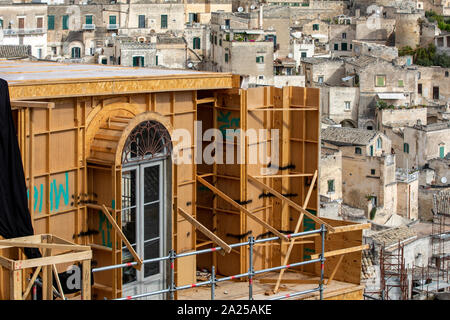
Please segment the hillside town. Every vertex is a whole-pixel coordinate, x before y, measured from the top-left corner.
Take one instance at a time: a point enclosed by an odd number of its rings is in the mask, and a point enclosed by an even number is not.
[[[364,299],[379,300],[413,300],[440,299],[450,292],[449,268],[450,264],[450,0],[240,0],[0,0],[0,59],[145,68],[164,70],[182,69],[194,72],[214,72],[240,75],[240,88],[287,87],[318,88],[320,99],[320,154],[318,175],[319,217],[372,225],[363,232],[363,244],[368,245],[361,253],[361,277],[364,288]]]

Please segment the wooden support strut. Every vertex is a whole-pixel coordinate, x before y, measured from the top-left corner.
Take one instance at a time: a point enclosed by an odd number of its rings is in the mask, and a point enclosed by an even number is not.
[[[212,191],[217,194],[232,205],[246,214],[247,216],[263,226],[270,231],[279,237],[283,240],[287,241],[290,239],[281,233],[273,227],[257,217],[244,207],[232,199],[224,193],[212,185],[202,178],[198,176],[197,175],[197,180],[201,183],[207,187]]]
[[[285,201],[292,207],[301,213],[302,213],[307,216],[311,219],[315,221],[316,223],[325,225],[327,229],[327,231],[334,231],[334,227],[317,217],[311,213],[304,209],[296,203],[289,199],[290,198],[285,197],[274,189],[261,182],[252,176],[248,174],[248,179],[252,182],[264,189],[268,190],[271,193],[276,197],[283,201]]]
[[[226,253],[230,253],[232,249],[228,244],[221,239],[208,229],[202,224],[182,209],[178,208],[179,211],[181,215],[197,229],[203,233],[205,235],[211,240],[223,249],[223,250],[218,252],[222,254],[223,256],[225,251]]]
[[[325,252],[324,255],[325,258],[344,254],[351,253],[364,250],[369,249],[369,245],[367,244],[365,245],[358,246],[347,248],[341,249]],[[311,254],[311,259],[318,259],[320,255],[321,254],[313,254],[312,256]]]
[[[94,209],[101,209],[104,214],[126,246],[138,264],[134,267],[138,270],[140,270],[142,266],[143,262],[141,258],[139,256],[135,251],[124,234],[123,233],[110,213],[105,205],[101,205],[87,204],[87,207]]]
[[[316,170],[312,179],[305,201],[303,205],[303,209],[306,209],[308,205],[313,190],[317,179],[318,174],[317,170]],[[296,239],[292,239],[289,244],[289,246],[284,259],[283,264],[285,266],[288,262]],[[277,293],[284,273],[285,269],[281,269],[280,272],[279,276],[274,289],[274,293]],[[299,218],[295,228],[294,233],[297,233],[300,229],[304,215],[303,211]]]

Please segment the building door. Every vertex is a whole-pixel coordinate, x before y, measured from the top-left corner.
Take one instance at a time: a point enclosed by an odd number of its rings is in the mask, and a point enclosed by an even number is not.
[[[439,149],[439,155],[442,160],[445,156],[445,148],[444,146],[440,146]]]
[[[21,18],[23,17],[19,18],[18,19],[18,28],[20,29],[24,29],[24,22],[25,18]]]
[[[122,230],[139,256],[144,260],[160,257],[164,255],[166,251],[164,240],[165,236],[165,201],[163,184],[164,178],[164,160],[146,162],[124,168],[122,174]],[[165,280],[165,274],[164,262],[147,263],[143,265],[140,271],[130,267],[123,269],[123,296],[139,294],[164,289]],[[124,263],[133,261],[133,258],[125,245],[122,249],[122,259]],[[157,299],[161,296],[152,297]]]
[[[433,99],[438,100],[439,98],[439,87],[435,87],[434,85],[433,90]]]

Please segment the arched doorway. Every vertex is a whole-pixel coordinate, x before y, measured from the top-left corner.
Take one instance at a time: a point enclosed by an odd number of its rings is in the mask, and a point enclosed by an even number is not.
[[[167,254],[170,244],[171,236],[169,230],[171,218],[170,199],[171,164],[170,157],[172,150],[172,145],[170,135],[166,128],[159,122],[152,120],[147,120],[138,124],[131,132],[127,138],[122,151],[121,207],[122,230],[139,256],[144,260],[156,258]],[[166,271],[164,262],[146,263],[139,271],[131,267],[124,268],[122,274],[122,296],[134,295],[165,288]],[[127,248],[122,246],[122,263],[131,262],[133,258]]]

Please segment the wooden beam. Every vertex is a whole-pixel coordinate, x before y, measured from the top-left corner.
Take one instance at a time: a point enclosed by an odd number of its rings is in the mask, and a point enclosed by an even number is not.
[[[121,229],[117,224],[105,205],[98,206],[98,205],[87,204],[87,208],[88,207],[95,209],[101,209],[104,214],[126,246],[138,264],[134,267],[139,270],[141,269],[143,262],[142,260],[135,251],[124,234],[123,233]]]
[[[371,223],[365,223],[363,224],[355,224],[351,225],[334,227],[334,231],[330,231],[330,233],[338,233],[354,231],[358,230],[369,229],[371,228]]]
[[[197,180],[201,183],[207,187],[212,191],[220,196],[226,201],[246,214],[247,216],[263,226],[277,236],[286,241],[290,240],[283,234],[262,220],[257,217],[244,207],[232,199],[224,193],[212,185],[202,178],[198,176],[197,175]]]
[[[65,300],[65,296],[63,290],[58,274],[57,270],[55,265],[53,263],[52,268],[53,274],[55,278],[57,283],[58,290],[60,293],[60,297],[61,295],[62,300]]]
[[[26,101],[14,100],[10,102],[11,105],[11,109],[30,108],[46,108],[44,109],[51,108],[55,108],[55,104],[54,102],[34,101]]]
[[[0,266],[7,268],[9,270],[13,270],[14,268],[14,261],[10,259],[8,259],[4,257],[0,256]]]
[[[83,251],[90,250],[90,246],[74,245],[76,244],[71,245],[65,244],[42,243],[33,243],[17,241],[8,241],[0,240],[0,249],[15,247],[33,248],[48,249],[62,250]]]
[[[41,258],[37,258],[33,259],[16,261],[14,263],[14,270],[18,270],[40,266],[45,266],[50,264],[71,263],[75,261],[80,261],[92,258],[92,251],[90,250],[88,251],[76,252],[53,256],[45,256]],[[45,249],[48,250],[50,249]]]
[[[332,273],[328,279],[326,285],[329,285],[333,279],[342,261],[344,257],[344,255],[341,255],[339,258],[339,259],[333,271],[332,272]]]
[[[22,300],[22,270],[13,270],[15,271],[10,271],[10,299],[13,300]]]
[[[313,177],[310,185],[308,191],[305,201],[303,205],[303,209],[306,209],[308,205],[315,184],[317,179],[318,173],[318,171],[316,170]],[[284,259],[283,261],[283,265],[286,265],[288,262],[296,239],[291,239],[289,246]],[[280,272],[279,276],[274,289],[273,292],[276,293],[278,292],[279,288],[285,269],[281,269]],[[303,220],[304,214],[303,212],[302,212],[297,222],[295,229],[294,228],[294,233],[298,233],[300,229]]]
[[[42,268],[42,266],[38,266],[33,274],[31,278],[23,295],[22,299],[25,300],[30,292],[36,279],[39,274],[39,273]]]
[[[182,209],[178,208],[179,211],[181,215],[197,229],[210,239],[215,243],[221,247],[226,253],[230,253],[232,248],[225,242],[208,229],[198,221]],[[220,251],[218,252],[224,254],[222,253],[224,252]]]
[[[267,190],[275,196],[281,200],[285,201],[292,207],[301,213],[303,213],[311,219],[315,221],[316,223],[326,225],[327,229],[332,231],[335,229],[332,226],[316,216],[304,209],[296,203],[289,199],[290,198],[285,197],[274,189],[261,182],[252,176],[248,174],[248,179],[252,182],[253,182],[260,187]]]
[[[89,260],[86,260],[82,261],[82,285],[81,296],[82,300],[91,300],[91,261]]]
[[[282,283],[293,284],[319,284],[320,279],[282,279],[281,281]],[[263,278],[261,279],[256,279],[261,283],[277,283],[279,279]]]
[[[369,245],[367,243],[366,245],[362,245],[348,248],[335,250],[326,252],[325,251],[324,256],[325,258],[350,253],[356,252],[368,249],[369,247]],[[313,254],[315,255],[311,255],[311,259],[318,259],[320,256],[320,254]]]
[[[285,178],[302,177],[306,177],[313,176],[313,174],[287,174],[285,175],[266,175],[252,176],[255,178]]]

